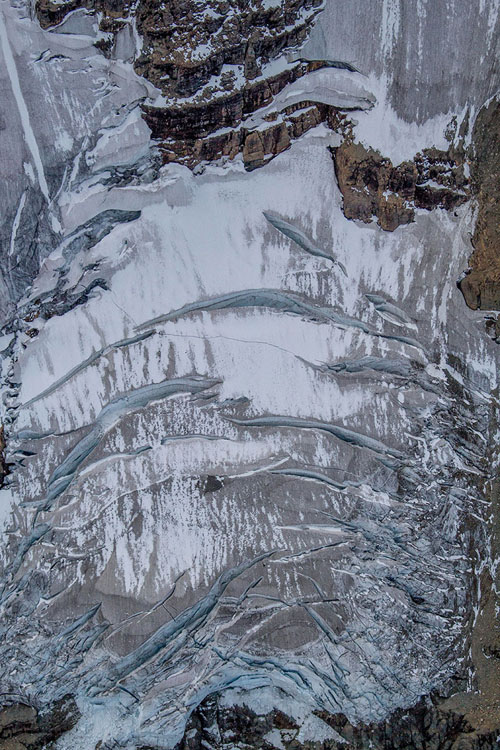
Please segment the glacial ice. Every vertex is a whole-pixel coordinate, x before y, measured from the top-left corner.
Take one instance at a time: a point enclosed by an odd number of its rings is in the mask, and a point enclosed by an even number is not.
[[[375,721],[447,682],[463,653],[463,624],[477,604],[464,547],[473,537],[482,565],[491,565],[481,481],[491,471],[485,451],[498,358],[495,343],[482,332],[482,317],[465,307],[455,281],[467,265],[472,211],[466,204],[455,211],[417,212],[415,222],[391,234],[345,219],[328,149],[336,135],[319,125],[261,169],[247,174],[238,161],[209,165],[198,175],[176,164],[160,167],[138,113],[139,102],[158,94],[124,61],[104,58],[92,45],[92,27],[78,19],[45,33],[18,3],[2,2],[0,32],[5,68],[9,170],[19,176],[7,197],[6,254],[16,258],[27,222],[39,217],[38,256],[20,259],[18,284],[32,272],[35,281],[15,306],[2,303],[2,421],[6,428],[8,460],[17,462],[0,493],[1,681],[8,689],[42,705],[73,691],[83,717],[57,748],[92,750],[99,740],[171,748],[181,737],[189,715],[208,694],[266,712],[273,705],[300,718],[304,740],[326,730],[303,722],[316,710],[345,713],[351,720]],[[375,38],[366,49],[338,35],[340,3],[327,3],[303,55],[336,57],[335,44],[360,51],[350,67],[333,67],[287,88],[269,106],[269,113],[304,99],[356,107],[354,135],[398,162],[425,146],[442,146],[443,128],[464,105],[444,113],[433,99],[419,104],[418,122],[405,122],[389,105],[393,84]],[[395,19],[383,42],[388,61],[413,33]],[[384,4],[355,3],[355,10],[373,16]],[[492,57],[489,45],[479,69]]]

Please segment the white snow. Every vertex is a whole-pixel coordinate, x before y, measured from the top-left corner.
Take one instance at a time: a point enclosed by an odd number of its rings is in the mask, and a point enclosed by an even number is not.
[[[3,0],[0,6],[0,39],[4,61],[9,76],[12,89],[18,108],[26,143],[31,153],[37,175],[40,188],[47,202],[49,202],[49,190],[37,141],[31,124],[29,112],[22,92],[16,64],[9,41],[9,37],[6,26],[6,13],[7,3]]]
[[[7,527],[8,526],[12,511],[16,503],[13,493],[11,489],[4,488],[0,490],[0,539],[3,544],[4,542],[4,532]]]
[[[15,253],[15,243],[23,209],[26,201],[26,191],[24,191],[21,196],[15,216],[12,226],[11,236],[10,243],[9,254],[12,258]]]
[[[278,750],[286,750],[286,746],[283,743],[283,738],[281,732],[275,728],[263,736],[263,738],[266,742],[270,744]]]
[[[111,166],[117,166],[131,164],[137,161],[149,152],[151,131],[141,116],[140,108],[136,107],[129,113],[121,123],[101,131],[100,137],[92,151],[86,153],[87,164],[96,172]]]
[[[355,719],[374,719],[428,691],[454,666],[439,661],[458,633],[459,622],[443,623],[431,612],[417,622],[406,591],[390,582],[405,564],[419,583],[431,583],[437,613],[462,596],[462,571],[458,564],[459,502],[437,493],[438,480],[476,472],[443,435],[427,427],[437,409],[447,414],[446,375],[452,376],[482,401],[497,378],[495,344],[477,333],[483,317],[465,308],[455,283],[470,254],[471,213],[418,212],[414,223],[390,233],[345,218],[328,148],[340,138],[321,124],[262,169],[246,173],[240,159],[224,166],[211,164],[199,176],[178,165],[164,166],[153,183],[135,177],[125,186],[112,185],[114,168],[147,157],[149,134],[135,103],[156,90],[137,77],[131,64],[98,56],[83,35],[38,32],[31,56],[48,37],[51,50],[66,50],[69,60],[32,62],[47,95],[46,111],[55,112],[54,141],[61,151],[82,146],[72,157],[52,211],[60,209],[66,236],[108,209],[143,211],[139,219],[118,225],[98,243],[68,258],[63,291],[82,290],[87,279],[102,277],[110,286],[67,313],[36,322],[38,337],[18,336],[13,361],[4,360],[2,375],[21,385],[18,402],[10,392],[1,408],[20,405],[11,440],[16,449],[16,431],[40,432],[39,438],[19,440],[19,448],[33,448],[11,489],[0,491],[0,529],[7,526],[11,507],[27,526],[33,513],[19,504],[43,502],[54,473],[69,466],[72,452],[91,431],[109,401],[124,397],[87,458],[78,465],[64,494],[42,515],[56,530],[55,539],[31,550],[26,569],[54,551],[74,558],[57,572],[57,584],[80,587],[103,603],[102,616],[115,624],[139,607],[147,610],[133,634],[134,643],[148,636],[148,612],[178,580],[175,602],[178,612],[199,599],[222,571],[263,551],[277,550],[254,577],[263,581],[230,620],[219,610],[195,644],[211,644],[166,671],[137,708],[129,697],[103,697],[101,706],[80,701],[83,719],[57,746],[91,748],[99,741],[129,739],[156,710],[171,709],[162,740],[182,731],[185,712],[219,683],[224,706],[242,702],[262,716],[275,706],[297,720],[301,742],[341,741],[334,731],[311,711],[326,705]],[[269,107],[280,108],[301,100],[358,105],[356,136],[397,163],[429,145],[444,146],[445,115],[416,127],[397,118],[386,102],[387,81],[331,68],[320,70],[285,88]],[[420,484],[418,491],[399,494],[391,462],[315,428],[237,425],[232,418],[274,415],[334,424],[383,442],[406,455],[404,471]],[[248,289],[281,290],[316,307],[317,317],[262,305],[196,310],[150,326],[151,335],[123,346],[141,324],[193,303]],[[127,413],[135,389],[194,373],[218,381],[204,395],[173,395]],[[328,371],[326,366],[369,356],[402,360],[417,376],[395,380],[373,371],[357,375]],[[347,278],[327,259],[307,253],[265,219],[263,211],[282,217],[346,266]],[[46,258],[30,291],[31,300],[54,289],[71,240],[66,239]],[[386,0],[384,50],[389,58],[402,21],[396,2]],[[25,172],[40,183],[41,154],[25,117],[23,134],[33,153]],[[23,45],[11,43],[9,74],[20,113],[24,103],[12,51]],[[323,308],[362,322],[366,330],[320,317]],[[453,349],[466,355],[467,374],[459,374],[445,359]],[[10,244],[12,255],[27,197],[16,206]],[[122,47],[131,59],[142,43],[132,27]],[[428,526],[439,516],[439,541],[452,549],[434,549]],[[381,315],[365,294],[381,295],[393,305]],[[279,750],[291,739],[274,729],[265,738]],[[305,467],[310,475],[273,474],[276,469]],[[227,608],[251,578],[227,591]],[[346,483],[338,488],[321,481],[321,474]],[[333,671],[345,690],[327,687]],[[207,477],[217,477],[223,487],[207,489]],[[146,685],[146,668],[130,678]],[[246,121],[260,127],[262,112]],[[408,651],[408,633],[417,640]]]
[[[297,742],[325,742],[329,740],[342,743],[346,741],[327,724],[318,717],[313,714],[307,715],[301,726],[298,734],[296,738]]]
[[[390,104],[387,95],[387,88],[388,82],[386,76],[378,77],[372,74],[366,78],[366,85],[376,98],[375,105],[371,111],[354,113],[353,118],[357,123],[354,129],[355,137],[367,147],[378,151],[384,156],[390,158],[395,166],[405,160],[410,160],[422,149],[434,146],[439,149],[447,150],[449,144],[445,137],[446,128],[453,116],[453,112],[438,115],[419,125],[414,122],[407,122],[397,116]]]

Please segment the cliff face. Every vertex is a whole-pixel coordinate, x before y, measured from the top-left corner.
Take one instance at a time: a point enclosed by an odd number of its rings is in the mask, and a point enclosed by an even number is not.
[[[474,251],[470,259],[470,270],[460,284],[466,302],[471,309],[500,310],[500,123],[500,101],[494,98],[488,105],[481,109],[474,125],[472,136],[471,159],[471,186],[477,201],[478,211],[472,241]]]
[[[117,4],[108,0],[66,3],[62,5],[48,0],[38,0],[36,7],[37,16],[45,28],[62,23],[69,12],[84,8],[98,17],[101,36],[96,44],[109,56],[126,54],[133,62],[135,71],[157,87],[158,97],[154,106],[144,106],[145,117],[155,139],[161,140],[163,161],[180,161],[192,167],[202,161],[210,161],[243,153],[245,165],[250,169],[260,165],[289,146],[291,138],[298,137],[295,123],[282,117],[279,109],[274,111],[269,125],[263,120],[263,133],[255,132],[255,121],[247,127],[238,127],[248,116],[269,104],[284,87],[326,63],[293,63],[291,52],[304,42],[311,24],[321,5],[320,0],[302,0],[238,2],[214,2],[200,3],[191,1],[160,3],[155,0],[142,0],[138,3]],[[314,117],[303,118],[300,134],[320,121],[318,111]],[[212,138],[205,137],[220,130],[227,131]]]
[[[61,23],[68,14],[76,9],[86,9],[98,15],[100,29],[104,35],[100,43],[101,48],[109,54],[116,53],[130,33],[130,25],[139,36],[136,45],[131,51],[136,71],[147,78],[167,97],[172,98],[194,96],[209,98],[229,90],[236,82],[236,74],[241,72],[247,81],[261,76],[263,66],[282,52],[305,41],[310,24],[322,4],[317,0],[292,0],[268,2],[264,0],[209,0],[203,3],[187,0],[160,2],[156,0],[140,0],[136,2],[114,2],[110,0],[75,0],[63,4],[49,0],[36,0],[36,13],[44,29]]]
[[[498,220],[498,105],[490,96],[499,84],[493,64],[498,5],[482,0],[459,9],[444,0],[412,4],[281,1],[173,2],[90,0],[13,0],[0,5],[0,83],[3,96],[0,197],[6,206],[1,230],[0,577],[0,747],[69,750],[273,750],[404,750],[493,750],[500,734],[499,559],[497,319],[480,311],[495,302]],[[463,58],[449,52],[459,40]]]
[[[200,750],[204,748],[219,748],[232,741],[243,747],[260,748],[298,748],[315,746],[330,750],[344,750],[349,747],[358,750],[440,750],[493,750],[498,747],[498,729],[485,729],[478,732],[464,717],[462,713],[439,709],[431,699],[425,697],[410,709],[396,711],[386,721],[370,725],[359,724],[353,727],[342,714],[330,715],[320,711],[312,715],[312,723],[322,740],[306,744],[301,741],[301,726],[296,720],[279,711],[272,711],[258,715],[244,706],[231,709],[219,705],[212,699],[205,702],[191,716],[183,742],[178,746],[183,750]]]
[[[343,205],[346,218],[359,220],[369,224],[375,217],[383,230],[394,231],[398,226],[415,221],[415,208],[430,210],[437,208],[451,210],[468,200],[467,182],[463,169],[463,156],[455,157],[449,152],[436,149],[425,149],[411,160],[394,167],[392,162],[371,149],[367,149],[361,144],[345,139],[340,147],[333,150],[336,177],[343,196]]]

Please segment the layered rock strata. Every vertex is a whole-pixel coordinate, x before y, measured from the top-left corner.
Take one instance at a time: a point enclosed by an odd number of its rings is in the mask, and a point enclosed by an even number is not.
[[[310,722],[315,731],[308,736],[299,722],[282,711],[276,710],[257,713],[246,706],[234,706],[220,705],[216,698],[209,698],[197,708],[190,718],[183,740],[178,745],[176,750],[217,750],[228,747],[233,743],[242,748],[265,750],[398,750],[495,750],[498,746],[498,729],[474,727],[461,713],[440,708],[438,698],[423,698],[410,710],[397,710],[382,723],[352,725],[343,714],[313,713]]]
[[[140,46],[133,51],[135,69],[161,90],[165,97],[211,96],[219,91],[228,91],[236,81],[237,66],[243,66],[242,72],[246,80],[252,80],[260,75],[264,64],[275,58],[283,51],[304,42],[312,20],[322,5],[321,0],[290,0],[270,2],[259,0],[209,0],[203,3],[187,0],[166,3],[150,0],[116,2],[112,0],[71,0],[62,4],[53,0],[37,0],[36,11],[41,24],[45,28],[61,23],[69,12],[82,8],[98,14],[100,30],[106,35],[102,40],[101,46],[109,55],[122,40],[117,39],[118,33],[131,24],[141,37]]]
[[[292,119],[277,111],[273,113],[267,126],[265,121],[258,127],[239,127],[245,117],[266,106],[287,85],[318,68],[331,65],[353,69],[348,63],[308,62],[289,62],[286,57],[305,40],[310,25],[322,4],[319,0],[289,0],[271,3],[255,0],[250,3],[213,1],[200,5],[192,0],[168,4],[142,0],[138,3],[115,3],[110,0],[74,0],[62,4],[51,0],[37,0],[36,11],[43,28],[50,28],[63,22],[70,12],[83,9],[97,15],[101,36],[97,44],[107,56],[115,54],[128,42],[135,69],[159,90],[158,103],[143,106],[145,118],[160,146],[164,161],[179,161],[193,167],[201,161],[210,161],[242,153],[245,166],[251,169],[262,164],[288,147],[292,139],[326,119],[325,107]],[[308,110],[307,101],[301,107]]]
[[[290,146],[291,142],[322,122],[333,128],[341,107],[335,107],[316,101],[314,89],[311,93],[312,101],[307,99],[307,93],[302,94],[298,101],[287,105],[286,98],[272,106],[273,99],[290,84],[315,71],[332,67],[331,63],[320,61],[316,62],[282,63],[282,71],[268,77],[262,76],[257,80],[247,84],[239,90],[223,96],[217,96],[207,102],[196,102],[166,107],[143,106],[145,118],[154,136],[159,140],[164,161],[178,161],[192,167],[203,161],[213,161],[224,157],[232,159],[241,152],[245,166],[250,169],[260,166]],[[348,103],[345,109],[369,108],[372,104],[369,98],[359,98]],[[263,113],[258,120],[250,116],[255,113]]]
[[[114,55],[123,44],[122,37],[135,33],[135,49],[130,52],[137,72],[157,87],[160,93],[155,103],[144,103],[142,107],[145,120],[158,144],[164,163],[173,161],[186,164],[192,168],[200,163],[233,158],[241,154],[245,168],[252,169],[261,166],[290,146],[291,142],[322,122],[332,129],[340,111],[371,107],[373,99],[359,97],[335,107],[322,102],[311,89],[312,101],[307,101],[307,89],[289,104],[285,95],[282,102],[272,106],[274,98],[288,86],[315,71],[332,68],[354,71],[353,66],[345,62],[294,60],[293,50],[302,42],[321,4],[316,0],[288,0],[284,2],[269,3],[256,0],[250,4],[213,2],[200,6],[193,2],[160,4],[145,0],[118,6],[110,0],[75,0],[62,4],[47,0],[37,0],[36,11],[41,24],[46,28],[62,23],[70,12],[84,8],[98,17],[101,34],[98,45],[106,55]],[[260,118],[251,117],[255,113],[262,113]]]

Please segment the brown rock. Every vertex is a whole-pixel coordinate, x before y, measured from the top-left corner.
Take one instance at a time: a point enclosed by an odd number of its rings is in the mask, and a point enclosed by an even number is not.
[[[281,115],[275,111],[262,119],[269,123],[268,127],[261,127],[256,137],[256,131],[247,131],[243,126],[221,133],[216,133],[194,139],[181,140],[168,138],[160,146],[163,153],[164,162],[179,161],[193,168],[202,161],[212,161],[225,157],[232,159],[239,153],[243,153],[244,165],[250,170],[262,165],[289,147],[293,139],[298,138],[313,127],[326,120],[333,108],[323,105],[314,106],[306,102],[297,104],[290,108],[291,114],[287,116],[287,108]]]
[[[290,138],[286,124],[281,122],[263,131],[262,136],[265,154],[277,155],[288,148],[290,145]]]
[[[258,131],[249,133],[245,139],[243,150],[243,159],[246,167],[254,168],[263,164],[265,159],[265,153],[263,144],[260,133]]]
[[[321,60],[309,61],[300,59],[280,72],[266,78],[262,77],[263,65],[304,40],[313,18],[321,7],[321,0],[284,0],[280,6],[270,7],[255,0],[242,4],[240,0],[207,0],[202,5],[196,0],[174,0],[168,3],[159,3],[155,0],[71,0],[62,4],[57,0],[36,0],[35,9],[44,29],[62,21],[68,12],[80,7],[98,13],[100,30],[114,35],[125,25],[129,16],[134,15],[137,29],[143,40],[143,49],[133,65],[137,72],[156,85],[171,103],[165,107],[143,106],[143,115],[160,147],[165,162],[180,161],[192,167],[202,161],[234,156],[243,151],[245,164],[249,170],[259,166],[289,147],[291,138],[297,138],[326,117],[331,109],[322,105],[261,132],[260,138],[249,138],[242,127],[245,117],[265,106],[288,84],[330,63]],[[109,37],[98,43],[105,55],[113,49],[113,39]],[[226,65],[239,66],[239,72],[225,69]],[[296,108],[306,109],[307,103],[297,103]],[[233,133],[218,133],[222,129],[234,129]]]
[[[370,750],[474,750],[493,750],[498,747],[496,738],[500,729],[500,716],[494,730],[482,730],[470,724],[462,713],[444,709],[436,699],[428,696],[422,698],[413,706],[406,709],[398,709],[385,720],[378,723],[352,725],[344,714],[330,714],[325,711],[314,711],[316,716],[340,735],[342,741],[329,740],[324,743],[300,742],[296,739],[299,727],[295,721],[282,712],[274,709],[263,715],[257,715],[246,706],[223,707],[212,697],[207,698],[191,714],[184,736],[175,750],[197,750],[208,747],[218,750],[231,741],[248,748],[270,748],[265,736],[273,729],[279,731],[286,745],[294,750],[303,750],[314,747],[332,750]]]
[[[358,219],[366,223],[371,222],[374,216],[378,216],[378,206],[383,193],[387,185],[392,166],[389,160],[385,159],[375,151],[366,149],[360,144],[345,140],[340,147],[333,150],[335,171],[339,188],[343,196],[343,208],[345,216],[350,219]]]
[[[481,110],[473,128],[470,166],[471,172],[471,188],[478,204],[478,214],[472,242],[474,250],[469,262],[471,270],[459,285],[468,306],[473,309],[500,310],[500,101],[493,99],[489,105]]]
[[[389,176],[388,185],[388,189],[392,192],[397,193],[407,200],[411,200],[413,198],[418,177],[418,171],[414,162],[402,162],[399,166],[392,169]]]
[[[300,63],[269,78],[249,83],[240,89],[226,94],[212,97],[205,101],[160,108],[144,106],[143,110],[146,121],[151,129],[154,138],[165,139],[170,137],[197,138],[206,136],[221,128],[238,126],[246,116],[266,105],[289,83],[296,81],[308,72],[307,64]]]
[[[392,194],[386,197],[382,197],[378,204],[378,222],[382,229],[386,231],[394,231],[400,224],[407,224],[413,221],[414,217],[414,210],[407,207],[404,198],[396,194]]]
[[[306,132],[320,123],[323,119],[322,115],[318,107],[314,106],[308,108],[304,111],[300,111],[297,115],[289,118],[290,124],[291,136],[294,138],[298,138]]]
[[[278,122],[265,129],[251,132],[246,135],[243,147],[243,160],[246,168],[250,170],[263,165],[270,157],[275,156],[288,148],[291,142],[287,127],[285,122]]]
[[[345,137],[341,146],[332,150],[337,181],[343,197],[343,210],[346,217],[369,223],[376,217],[381,228],[387,231],[394,231],[398,226],[412,222],[414,218],[414,208],[432,209],[437,208],[452,209],[469,198],[465,190],[465,179],[462,165],[455,162],[447,152],[431,149],[416,155],[415,160],[403,162],[397,166],[377,152],[353,141],[348,129],[344,128]]]
[[[244,75],[247,80],[251,80],[260,75],[262,71],[261,67],[258,63],[255,51],[254,40],[257,41],[258,35],[254,34],[248,42],[245,53],[244,64]]]
[[[57,0],[37,0],[35,6],[38,18],[44,29],[61,22],[68,13],[77,8],[86,8],[99,14],[100,30],[114,32],[119,27],[112,24],[119,18],[126,18],[131,12],[135,16],[138,31],[144,42],[141,55],[135,62],[136,71],[158,86],[166,96],[190,96],[206,85],[212,76],[219,76],[224,65],[243,65],[248,81],[260,74],[261,65],[278,56],[285,49],[303,42],[312,19],[321,7],[321,0],[285,0],[280,7],[270,7],[254,2],[242,3],[238,0],[228,0],[223,4],[216,0],[207,0],[202,5],[194,0],[177,0],[167,3],[160,3],[156,0],[71,0],[62,4]],[[202,55],[195,52],[202,49]]]
[[[42,750],[75,725],[80,715],[74,699],[68,695],[50,706],[43,710],[38,710],[32,706],[22,703],[17,703],[0,709],[0,749],[5,750]]]

